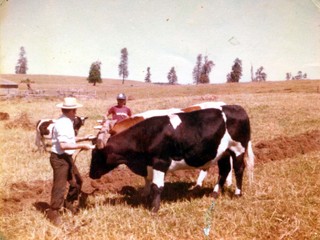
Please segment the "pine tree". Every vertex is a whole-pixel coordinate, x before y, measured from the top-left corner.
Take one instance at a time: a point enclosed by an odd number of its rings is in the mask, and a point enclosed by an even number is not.
[[[151,78],[150,67],[147,68],[147,73],[145,77],[145,82],[147,83],[151,83]]]
[[[232,70],[227,76],[227,82],[239,82],[240,79],[242,75],[242,61],[240,59],[236,58],[234,62],[234,65],[232,66]]]
[[[209,60],[207,55],[204,58],[204,63],[202,63],[202,54],[200,54],[197,56],[197,60],[196,65],[193,70],[193,81],[195,84],[204,83],[209,83],[210,81],[209,75],[214,65],[213,61]]]
[[[193,70],[193,81],[195,84],[199,84],[200,82],[201,73],[202,65],[202,54],[199,54],[197,57],[197,61],[195,66]]]
[[[209,75],[212,69],[215,64],[214,65],[213,61],[209,60],[207,56],[205,56],[205,60],[203,66],[202,64],[201,73],[200,80],[199,82],[203,84],[209,83],[210,82]]]
[[[286,75],[286,80],[291,80],[292,78],[292,74],[289,72],[287,72]]]
[[[102,83],[101,74],[101,63],[100,61],[96,61],[92,63],[90,68],[89,75],[87,79],[89,83],[93,83],[93,86],[96,86],[96,83]]]
[[[26,52],[23,46],[21,47],[20,48],[19,58],[17,63],[15,67],[15,73],[18,74],[26,74],[28,69],[27,64],[27,58],[25,57],[26,53]]]
[[[259,82],[264,81],[266,81],[267,75],[264,71],[263,73],[264,67],[262,66],[259,68],[258,68],[255,74],[256,75],[255,80],[255,81]]]
[[[128,77],[129,74],[128,69],[128,52],[126,48],[123,48],[121,51],[121,58],[119,66],[118,65],[119,71],[119,76],[122,77],[122,84],[124,84],[124,79]]]
[[[169,72],[167,76],[168,80],[168,83],[174,85],[172,84],[176,84],[178,80],[175,69],[176,68],[172,67]]]

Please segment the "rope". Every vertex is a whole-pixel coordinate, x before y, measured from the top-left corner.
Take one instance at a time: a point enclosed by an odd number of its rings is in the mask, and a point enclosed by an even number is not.
[[[80,152],[84,150],[82,149],[81,148],[78,152],[77,154],[76,152],[76,154],[73,161],[75,165],[76,159],[77,157]]]
[[[205,217],[205,226],[206,226],[203,230],[204,232],[205,237],[206,235],[206,239],[209,239],[209,235],[212,221],[212,212],[215,205],[214,199],[206,212]]]

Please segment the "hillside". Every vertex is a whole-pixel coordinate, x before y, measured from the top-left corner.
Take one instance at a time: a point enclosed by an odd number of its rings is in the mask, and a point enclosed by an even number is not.
[[[320,92],[320,80],[304,80],[282,81],[270,81],[258,83],[237,83],[190,85],[162,85],[129,80],[125,80],[123,85],[121,79],[103,79],[102,83],[95,86],[91,84],[87,83],[86,77],[65,76],[51,75],[28,75],[6,74],[0,74],[1,78],[10,80],[18,83],[22,80],[28,78],[32,81],[34,81],[31,86],[33,90],[42,90],[52,97],[58,97],[57,91],[61,90],[74,89],[97,93],[96,94],[97,98],[102,99],[112,99],[120,92],[125,92],[130,99],[157,98],[170,97],[189,96],[202,95],[200,96],[213,95],[237,94],[270,93],[280,92],[287,93],[293,92],[310,93]],[[19,90],[23,91],[27,90],[26,84],[19,84]],[[208,100],[212,100],[210,96]]]

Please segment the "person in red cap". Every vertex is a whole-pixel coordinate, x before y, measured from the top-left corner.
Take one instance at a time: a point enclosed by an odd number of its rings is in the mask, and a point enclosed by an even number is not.
[[[126,106],[126,95],[123,93],[121,93],[117,95],[117,105],[111,107],[106,114],[107,119],[110,115],[112,116],[112,120],[116,120],[118,122],[123,120],[131,116],[132,114],[132,113],[130,108]]]
[[[118,122],[122,121],[132,116],[132,114],[131,109],[126,106],[126,95],[123,93],[121,93],[117,95],[117,105],[113,106],[108,110],[104,116],[104,118],[102,121],[102,126],[98,134],[96,143],[96,147],[99,149],[103,148],[106,144],[106,142],[109,136],[110,129],[112,129],[114,125]]]

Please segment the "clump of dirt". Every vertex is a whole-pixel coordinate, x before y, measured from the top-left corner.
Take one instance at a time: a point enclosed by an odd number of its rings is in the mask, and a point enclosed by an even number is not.
[[[315,130],[291,137],[283,136],[267,141],[261,141],[253,145],[257,164],[262,164],[269,161],[276,161],[291,158],[299,154],[303,154],[314,151],[320,151],[320,130]],[[90,194],[103,194],[106,192],[112,192],[121,194],[125,197],[118,201],[125,201],[133,206],[143,203],[139,194],[140,188],[144,185],[144,181],[142,177],[134,174],[126,166],[120,166],[97,180],[93,180],[89,178],[88,173],[83,176],[83,192]],[[21,182],[15,183],[10,186],[11,191],[9,196],[1,197],[0,211],[4,214],[10,214],[22,211],[24,207],[32,205],[41,211],[45,211],[49,206],[52,181],[43,181],[38,180],[31,182]],[[166,177],[166,184],[161,198],[165,201],[173,201],[183,198],[189,198],[189,188],[192,187],[198,176],[199,170],[182,170],[170,173]],[[216,166],[209,170],[207,181],[213,180],[218,171]],[[203,188],[197,194],[198,198],[213,191],[213,190]],[[106,199],[106,201],[114,202],[114,199]]]
[[[8,113],[4,112],[0,112],[0,121],[5,120],[9,120],[10,117]]]
[[[23,112],[15,119],[5,124],[5,128],[10,129],[21,128],[27,130],[34,130],[36,125],[31,122],[29,117],[27,113]]]
[[[314,130],[309,132],[308,132],[291,137],[285,136],[280,136],[272,140],[266,141],[260,141],[254,145],[255,161],[257,163],[263,163],[269,161],[274,161],[293,157],[298,154],[303,154],[314,151],[320,151],[320,130]]]
[[[36,180],[36,181],[25,183],[27,182],[21,182],[15,183],[10,186],[10,196],[6,197],[2,197],[3,204],[1,204],[0,211],[4,214],[11,214],[17,212],[22,211],[24,207],[32,205],[36,202],[45,199],[46,201],[50,201],[50,196],[52,184],[50,181],[44,181]]]

